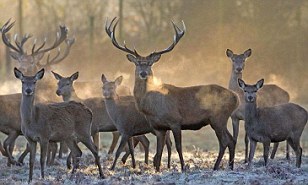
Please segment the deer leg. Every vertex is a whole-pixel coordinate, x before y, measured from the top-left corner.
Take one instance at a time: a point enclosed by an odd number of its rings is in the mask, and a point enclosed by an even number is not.
[[[46,160],[47,153],[49,144],[49,141],[47,140],[41,140],[40,143],[41,154],[40,158],[41,174],[41,178],[45,179],[44,178],[44,171]]]
[[[3,156],[8,157],[3,147],[1,141],[0,144],[0,152],[1,152]]]
[[[71,173],[74,174],[79,166],[79,162],[81,155],[82,157],[82,152],[78,146],[76,141],[73,139],[70,139],[66,140],[66,142],[67,145],[71,151],[69,155],[70,156],[73,158],[73,168]]]
[[[290,156],[289,145],[288,141],[286,141],[286,159],[289,160],[290,160]]]
[[[226,137],[228,138],[227,140],[229,141],[227,147],[228,145],[229,155],[229,167],[232,171],[234,167],[234,164],[235,150],[236,142],[227,129],[226,128],[225,133]]]
[[[253,140],[250,140],[250,152],[249,153],[248,164],[250,168],[252,165],[252,160],[253,160],[256,147],[257,142]]]
[[[174,136],[175,143],[177,152],[178,153],[181,165],[181,169],[182,171],[186,170],[184,168],[184,161],[182,151],[182,143],[181,132],[181,128],[179,127],[172,127],[171,129]]]
[[[164,145],[166,133],[166,131],[162,130],[155,130],[154,129],[157,140],[157,147],[156,154],[155,154],[153,162],[157,172],[159,172],[160,171],[161,159]]]
[[[149,151],[149,147],[150,143],[148,139],[145,135],[141,135],[143,136],[138,136],[138,140],[139,140],[144,149],[145,155],[145,162],[148,166],[148,159]],[[134,145],[136,140],[137,139],[134,139]],[[136,142],[136,146],[138,143],[139,142]]]
[[[98,132],[93,135],[93,140],[95,145],[97,149],[97,151],[99,151],[100,139],[100,133]]]
[[[125,153],[122,158],[121,160],[123,164],[125,164],[127,159],[130,154],[129,150],[126,146],[124,149],[125,149]],[[139,142],[139,140],[138,136],[134,136],[136,137],[132,137],[134,144],[134,149],[136,147]]]
[[[225,137],[224,135],[224,131],[220,129],[214,129],[219,142],[219,153],[214,166],[214,170],[218,170],[219,169],[219,165],[221,161],[228,143],[224,137]]]
[[[263,142],[263,147],[264,149],[263,154],[265,165],[266,166],[267,166],[269,153],[270,143],[270,141],[266,142]]]
[[[55,158],[57,151],[57,143],[53,142],[50,142],[49,145],[47,155],[47,165],[49,165],[49,166],[54,164]]]
[[[231,115],[233,130],[233,137],[236,142],[237,142],[239,130],[239,120],[236,116],[235,114],[233,115]]]
[[[172,142],[170,138],[170,131],[167,131],[166,134],[166,143],[168,155],[168,162],[167,167],[170,168],[171,166],[171,151],[172,147],[171,149],[172,145]]]
[[[58,154],[58,156],[60,159],[63,158],[63,154],[68,152],[68,147],[65,142],[60,142],[59,156]]]
[[[112,143],[109,149],[108,154],[112,154],[119,139],[120,135],[120,134],[117,130],[116,132],[112,132],[113,137],[112,142]]]
[[[20,164],[16,161],[12,155],[14,147],[15,141],[19,134],[16,132],[10,132],[8,136],[5,140],[3,145],[4,149],[8,156],[8,166],[10,166],[10,164],[17,165],[22,165]]]
[[[71,151],[67,157],[66,164],[68,169],[71,169],[72,153]]]
[[[123,150],[123,149],[125,146],[128,140],[128,136],[124,135],[122,135],[121,138],[121,140],[118,148],[116,152],[114,161],[112,167],[111,166],[110,170],[114,170],[114,169],[116,165],[117,160]]]
[[[245,132],[245,158],[244,163],[247,163],[248,161],[248,155],[249,151],[248,150],[249,140],[246,130]]]
[[[96,165],[97,165],[100,177],[100,178],[104,178],[104,177],[101,166],[100,161],[100,157],[99,157],[97,148],[93,141],[92,142],[91,137],[83,137],[85,138],[80,138],[80,141],[90,150],[93,155],[94,156]]]
[[[134,169],[136,166],[134,154],[134,148],[132,142],[132,136],[129,140],[128,138],[128,143],[129,149],[132,159],[132,165]]]
[[[273,148],[273,150],[272,150],[270,158],[273,159],[274,159],[276,153],[278,148],[279,144],[278,142],[275,142]]]
[[[30,140],[32,139],[27,138],[29,146],[30,155],[29,164],[29,177],[28,182],[29,184],[32,180],[33,175],[34,161],[35,163],[36,148],[37,142]]]
[[[297,139],[291,138],[293,139],[288,139],[288,142],[290,146],[291,146],[294,151],[296,155],[296,167],[300,168],[301,165],[302,149],[300,145],[300,143],[299,139]]]
[[[24,159],[29,152],[30,152],[30,148],[29,144],[26,144],[26,148],[19,158],[18,157],[18,162],[21,164],[23,164]]]

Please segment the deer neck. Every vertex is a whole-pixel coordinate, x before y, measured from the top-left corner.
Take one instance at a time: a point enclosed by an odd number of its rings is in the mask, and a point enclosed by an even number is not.
[[[136,73],[135,77],[134,94],[135,100],[138,108],[140,111],[140,106],[139,108],[142,98],[144,97],[148,90],[149,85],[147,84],[151,83],[153,76],[153,74],[149,75],[146,79],[140,79],[138,75]]]
[[[239,88],[238,83],[238,79],[242,79],[242,73],[236,73],[233,68],[232,70],[231,77],[229,83],[229,87],[227,88],[238,94],[239,98],[240,104],[243,104],[245,102],[244,97],[243,91]]]
[[[76,93],[74,89],[74,87],[71,92],[70,93],[70,94],[62,96],[64,102],[65,100],[65,102],[68,101],[74,101],[81,102],[81,100]]]
[[[27,96],[23,94],[22,97],[21,101],[20,110],[21,118],[22,128],[30,124],[31,124],[32,120],[33,113],[34,101],[34,95],[28,96]]]
[[[108,114],[113,121],[116,122],[116,121],[120,114],[118,112],[118,108],[117,103],[118,105],[118,99],[112,98],[105,98],[104,103],[105,101],[105,105],[107,109]]]
[[[245,105],[245,127],[254,124],[254,123],[257,119],[257,107],[256,102],[250,103],[246,102]]]

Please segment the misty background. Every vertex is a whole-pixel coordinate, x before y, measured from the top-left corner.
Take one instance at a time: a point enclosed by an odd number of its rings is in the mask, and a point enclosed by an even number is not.
[[[235,0],[231,1],[219,0],[141,0],[93,0],[89,1],[79,0],[0,0],[0,25],[4,24],[10,17],[17,22],[10,32],[12,37],[16,33],[20,35],[30,33],[40,41],[47,35],[49,43],[53,42],[60,25],[65,24],[69,29],[69,37],[75,37],[76,41],[68,57],[58,65],[52,66],[52,70],[64,76],[68,76],[79,70],[79,81],[99,81],[103,72],[110,80],[120,75],[124,76],[124,82],[132,91],[134,80],[134,70],[135,66],[126,59],[126,54],[113,46],[104,29],[106,18],[121,17],[117,30],[117,39],[121,44],[125,40],[129,48],[135,47],[140,54],[145,56],[155,50],[161,50],[172,44],[174,31],[172,27],[171,20],[181,27],[181,20],[185,22],[187,32],[172,52],[163,55],[158,63],[153,66],[154,75],[163,82],[179,86],[187,86],[216,83],[227,88],[231,72],[231,63],[225,53],[227,47],[237,54],[243,53],[248,48],[252,48],[252,56],[248,59],[242,78],[248,83],[254,83],[263,77],[266,83],[275,83],[289,92],[292,101],[307,107],[308,101],[308,67],[307,63],[308,51],[308,1],[302,0],[286,0],[282,1],[268,0],[251,1],[247,0]],[[20,82],[13,77],[13,68],[19,64],[7,55],[6,46],[0,41],[0,94],[6,94],[20,92]],[[29,53],[33,43],[33,39],[26,44]]]

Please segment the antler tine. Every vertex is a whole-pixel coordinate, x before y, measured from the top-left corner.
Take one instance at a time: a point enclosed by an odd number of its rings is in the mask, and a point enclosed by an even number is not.
[[[22,38],[20,42],[18,40],[18,36],[16,35],[15,39],[15,43],[16,45],[22,53],[26,53],[25,52],[23,48],[23,46],[28,39],[32,37],[33,36],[29,34],[25,34]]]
[[[118,19],[114,24],[114,22],[117,18],[118,17],[114,17],[110,23],[109,26],[107,22],[108,22],[108,18],[106,19],[105,30],[107,34],[111,39],[112,42],[115,47],[121,50],[131,54],[137,57],[138,56],[140,56],[134,48],[134,51],[133,51],[127,47],[125,42],[124,40],[124,44],[123,46],[119,45],[116,39],[115,34],[115,30],[117,25],[119,21]]]
[[[6,35],[6,33],[10,31],[10,29],[14,26],[15,22],[15,21],[11,23],[10,24],[11,19],[10,19],[2,26],[1,30],[2,34],[2,39],[5,45],[10,48],[14,50],[19,53],[20,53],[24,52],[22,51],[14,46],[15,45],[12,45],[9,39]]]
[[[173,43],[167,48],[161,51],[156,52],[155,50],[151,55],[160,55],[168,52],[172,50],[179,41],[182,38],[186,31],[186,27],[184,21],[182,21],[183,27],[183,29],[181,29],[172,21],[171,20],[174,29],[175,31],[174,40],[173,38]]]
[[[63,26],[60,25],[59,28],[60,26],[60,32],[57,32],[56,38],[52,46],[48,48],[44,49],[41,49],[45,46],[46,40],[46,38],[43,43],[39,48],[35,50],[35,45],[33,46],[32,51],[32,55],[36,55],[39,54],[44,53],[58,47],[63,41],[67,39],[68,30],[66,26],[65,25]]]
[[[65,41],[65,42],[67,46],[62,57],[60,57],[61,51],[59,47],[58,50],[58,51],[56,55],[51,59],[50,58],[50,53],[48,54],[46,64],[42,64],[38,63],[38,66],[42,68],[42,67],[47,68],[51,66],[52,65],[58,64],[59,63],[69,55],[71,46],[75,43],[75,38],[67,38]]]

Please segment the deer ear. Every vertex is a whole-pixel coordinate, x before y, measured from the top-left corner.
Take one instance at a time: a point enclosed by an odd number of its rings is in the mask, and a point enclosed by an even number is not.
[[[78,79],[79,75],[79,74],[78,70],[77,72],[73,74],[70,76],[70,80],[73,81],[77,79]]]
[[[259,80],[256,84],[256,86],[258,89],[262,88],[262,87],[264,83],[264,79]]]
[[[233,55],[233,51],[232,51],[229,49],[227,49],[226,52],[227,57],[231,58]]]
[[[14,70],[15,77],[21,80],[22,80],[23,76],[22,72],[15,67]]]
[[[51,71],[56,79],[59,80],[61,80],[63,77],[55,72],[53,71]]]
[[[35,78],[37,80],[39,80],[43,78],[45,70],[44,69],[43,67],[41,70],[36,73]]]
[[[108,82],[108,81],[104,74],[102,74],[101,79],[101,80],[103,83],[104,84]]]
[[[152,64],[158,61],[161,57],[160,53],[159,55],[153,55],[151,59],[152,59],[152,63],[151,61]]]
[[[136,59],[137,61],[136,57],[130,54],[128,54],[126,55],[128,60],[131,62],[136,63]]]
[[[244,89],[246,85],[244,81],[242,79],[238,78],[238,84],[241,89]]]
[[[116,78],[115,83],[117,86],[121,84],[123,79],[123,76],[118,76],[120,77]]]
[[[251,49],[247,49],[244,53],[244,56],[247,58],[251,56],[252,50]]]

